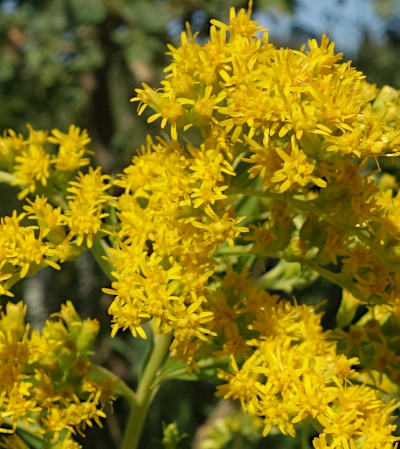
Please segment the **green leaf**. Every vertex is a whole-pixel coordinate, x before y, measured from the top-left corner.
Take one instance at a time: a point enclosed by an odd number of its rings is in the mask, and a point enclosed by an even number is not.
[[[263,289],[276,290],[280,290],[290,294],[296,289],[302,289],[313,283],[319,276],[317,273],[303,266],[298,262],[289,262],[283,259],[281,259],[275,266],[259,279],[258,285]]]
[[[100,267],[106,275],[111,281],[115,280],[112,274],[113,271],[115,271],[115,267],[107,260],[105,259],[109,257],[108,250],[109,248],[106,242],[102,239],[98,239],[94,241],[91,251],[96,261]]]
[[[243,226],[250,222],[259,215],[259,198],[252,196],[243,196],[239,201],[236,208],[236,212],[238,217],[246,217],[239,224]]]
[[[28,444],[30,448],[39,449],[45,449],[45,443],[41,438],[34,436],[30,433],[26,431],[18,429],[18,434],[24,442]]]

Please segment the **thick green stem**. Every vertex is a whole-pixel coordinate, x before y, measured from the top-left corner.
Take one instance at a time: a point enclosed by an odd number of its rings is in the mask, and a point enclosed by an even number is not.
[[[154,340],[154,346],[153,351],[141,377],[136,395],[136,400],[130,403],[131,408],[124,434],[123,441],[121,449],[137,449],[142,429],[148,409],[152,400],[155,395],[158,388],[155,384],[156,377],[166,358],[170,343],[170,338],[165,335],[160,335],[156,334]]]
[[[310,435],[311,431],[310,427],[311,427],[309,423],[305,422],[302,426],[300,432],[301,449],[309,449],[310,447]]]

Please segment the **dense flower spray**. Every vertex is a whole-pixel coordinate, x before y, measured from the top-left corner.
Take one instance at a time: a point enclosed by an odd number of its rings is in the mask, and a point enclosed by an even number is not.
[[[68,132],[30,130],[27,139],[9,129],[0,140],[1,178],[21,188],[20,199],[25,199],[24,212],[3,218],[0,224],[0,293],[12,298],[12,284],[48,265],[56,269],[89,248],[111,281],[102,291],[114,297],[109,309],[112,320],[111,336],[128,328],[134,337],[145,338],[153,332],[157,343],[135,394],[113,377],[91,365],[88,356],[96,324],[79,318],[69,302],[39,335],[23,325],[24,306],[8,304],[0,324],[1,372],[7,380],[0,403],[2,430],[13,434],[19,426],[36,423],[31,432],[66,449],[78,447],[72,435],[104,417],[103,407],[113,394],[126,396],[133,406],[122,448],[137,447],[141,425],[155,390],[164,380],[174,377],[173,362],[180,359],[190,374],[203,371],[204,367],[219,366],[217,395],[238,400],[245,412],[260,419],[265,437],[273,426],[294,438],[303,423],[312,423],[319,435],[313,439],[314,449],[390,449],[398,439],[394,422],[400,375],[400,350],[396,336],[400,326],[400,200],[396,178],[380,171],[379,161],[400,156],[400,93],[387,86],[379,90],[348,62],[343,64],[326,35],[297,50],[274,47],[268,40],[268,32],[251,19],[251,11],[231,9],[229,25],[212,19],[209,41],[201,46],[188,26],[178,47],[169,46],[171,61],[160,89],[142,85],[133,99],[141,115],[149,108],[148,122],[161,120],[162,137],[150,137],[128,167],[115,176],[104,175],[98,167],[81,172],[88,163],[88,134],[71,125]],[[335,331],[323,330],[320,311],[302,299],[301,288],[312,283],[319,275],[340,287],[343,293]],[[53,376],[58,369],[66,373],[62,381],[75,387],[66,393]],[[60,354],[41,357],[52,340]],[[11,361],[6,355],[11,347],[18,347],[19,356]],[[296,299],[283,298],[295,288],[301,292]],[[354,319],[359,304],[364,306],[362,319]],[[9,315],[18,315],[9,330]]]

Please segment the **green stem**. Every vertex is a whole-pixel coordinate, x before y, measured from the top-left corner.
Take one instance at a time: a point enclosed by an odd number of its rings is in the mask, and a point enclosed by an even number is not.
[[[231,187],[225,192],[228,196],[233,195],[242,195],[253,196],[263,198],[270,198],[280,200],[286,200],[288,197],[284,194],[280,193],[276,193],[264,191],[241,188]]]
[[[39,425],[37,424],[29,423],[25,421],[22,419],[18,419],[16,428],[24,431],[32,435],[37,436],[38,433],[41,429]],[[2,420],[2,425],[4,425],[10,428],[11,430],[12,428],[13,430],[14,424],[12,419],[8,417],[4,417]]]
[[[47,196],[51,203],[52,203],[59,207],[64,211],[68,209],[68,205],[64,197],[59,193],[49,193]]]
[[[351,294],[357,298],[361,299],[366,302],[369,300],[364,296],[356,286],[350,279],[346,279],[342,274],[338,273],[334,273],[328,270],[309,260],[302,258],[297,258],[293,256],[283,255],[282,256],[285,260],[289,262],[297,262],[305,266],[318,273],[322,277],[337,285],[343,289],[348,290]]]
[[[222,356],[217,359],[213,358],[203,359],[197,362],[198,367],[204,372],[204,370],[216,368],[222,368],[226,369],[229,364],[229,356]],[[189,374],[186,368],[176,369],[176,370],[172,371],[165,375],[160,375],[157,379],[154,384],[155,386],[165,382],[166,381],[172,379],[178,379],[180,376]],[[193,375],[193,380],[197,380],[196,375]]]
[[[244,255],[248,255],[250,250],[252,246],[252,244],[247,245],[235,246],[231,248],[230,247],[226,247],[218,248],[214,255],[215,257],[228,256],[233,256],[240,255],[238,256]]]
[[[111,281],[116,281],[112,273],[116,268],[106,259],[109,258],[109,247],[103,239],[99,239],[94,241],[92,246],[91,251],[96,261],[100,267],[106,275]]]
[[[304,423],[301,428],[300,433],[301,445],[301,449],[310,449],[309,438],[310,440],[310,426],[308,423]]]
[[[157,375],[166,358],[170,344],[170,340],[169,336],[156,334],[154,338],[154,346],[153,351],[141,377],[136,395],[136,400],[131,402],[131,408],[124,435],[121,449],[137,449],[142,429],[148,409],[152,400],[156,393],[158,388],[154,383]]]
[[[15,175],[9,173],[4,171],[0,171],[0,183],[6,183],[12,185],[15,180],[17,179]]]
[[[123,380],[113,373],[107,369],[103,367],[98,365],[92,364],[90,371],[90,375],[96,380],[106,379],[107,380],[112,381],[114,385],[113,389],[116,396],[123,397],[131,404],[137,401],[136,394]]]
[[[41,429],[39,425],[27,422],[22,419],[18,419],[16,429],[21,437],[26,437],[22,439],[24,442],[29,439],[29,445],[36,449],[44,448],[43,447],[44,442],[43,439],[39,434]],[[2,420],[2,425],[13,429],[15,424],[12,419],[8,417],[4,417]],[[22,444],[21,447],[29,447],[24,444]]]

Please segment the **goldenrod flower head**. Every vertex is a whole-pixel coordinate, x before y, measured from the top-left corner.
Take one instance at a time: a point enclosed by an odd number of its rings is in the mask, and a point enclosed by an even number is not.
[[[64,218],[60,207],[56,208],[53,207],[44,196],[37,196],[34,201],[28,199],[26,200],[28,204],[24,206],[24,210],[27,212],[29,219],[34,220],[38,223],[40,229],[43,236],[53,243],[61,243],[66,237],[64,228],[63,227]]]
[[[257,26],[257,22],[250,19],[252,12],[252,1],[250,1],[247,13],[244,9],[240,9],[237,15],[234,7],[230,7],[229,20],[229,25],[214,19],[211,20],[211,23],[217,27],[225,30],[229,32],[233,37],[240,36],[250,39],[256,36],[256,32],[264,29],[263,27]]]
[[[5,274],[18,274],[21,279],[28,274],[28,271],[37,269],[43,264],[47,264],[56,269],[60,267],[51,259],[54,254],[51,245],[43,240],[43,234],[36,232],[37,226],[22,226],[21,222],[25,216],[24,212],[18,216],[15,210],[13,215],[8,217],[3,217],[0,221],[0,257],[0,270]]]
[[[217,387],[217,396],[222,396],[225,398],[239,399],[245,411],[249,411],[249,405],[256,396],[258,392],[259,384],[257,381],[258,375],[253,371],[252,366],[254,362],[254,356],[248,358],[240,369],[239,368],[234,357],[229,358],[232,368],[232,374],[223,372],[219,372],[219,377],[228,383]]]
[[[302,150],[298,148],[297,143],[294,136],[292,136],[291,143],[291,154],[289,155],[284,151],[276,147],[276,152],[283,161],[283,166],[275,172],[271,179],[271,183],[279,183],[278,191],[283,192],[294,186],[304,187],[310,183],[312,183],[322,188],[327,186],[327,183],[323,179],[312,176],[315,166],[309,163],[305,154]]]
[[[82,156],[91,152],[85,147],[91,140],[86,130],[82,130],[74,125],[70,125],[68,133],[64,133],[57,129],[52,129],[52,136],[48,137],[46,141],[59,145],[58,154],[52,161],[55,165],[56,170],[71,172],[80,169],[80,168],[89,164],[89,159]]]
[[[27,128],[28,128],[29,132],[28,138],[26,139],[26,143],[36,145],[43,146],[47,140],[48,131],[44,130],[35,130],[30,124],[26,124]]]
[[[260,175],[266,188],[284,192],[291,190],[306,191],[315,188],[324,189],[329,184],[326,175],[319,172],[326,160],[333,168],[339,158],[354,155],[361,159],[396,153],[400,135],[394,124],[381,114],[382,107],[371,108],[371,102],[376,96],[376,89],[365,81],[365,77],[348,63],[338,63],[343,55],[334,53],[334,44],[324,35],[319,45],[315,39],[309,41],[309,51],[303,46],[299,51],[276,48],[268,42],[267,34],[258,39],[257,32],[263,29],[250,19],[251,12],[242,10],[237,13],[232,7],[228,26],[213,19],[209,41],[203,46],[197,44],[189,28],[181,39],[181,46],[177,48],[169,47],[173,62],[164,70],[168,73],[160,89],[155,90],[146,85],[137,90],[137,96],[132,100],[141,102],[139,113],[148,105],[155,110],[149,121],[162,117],[162,128],[170,123],[172,140],[177,140],[180,128],[183,132],[194,125],[204,134],[217,131],[224,135],[229,145],[236,142],[242,145],[243,151],[249,150],[250,154],[243,159],[251,165],[250,171],[253,176]],[[202,185],[203,191],[197,191],[197,204],[202,204],[202,198],[213,188]],[[203,76],[211,70],[213,74],[213,81],[206,81]]]
[[[9,170],[14,160],[16,154],[22,151],[25,146],[25,142],[22,134],[17,134],[14,130],[10,129],[11,130],[4,131],[3,136],[0,137],[0,168]]]
[[[3,336],[15,338],[17,339],[22,338],[25,332],[24,325],[25,322],[26,306],[21,302],[14,304],[9,301],[6,305],[6,310],[1,313],[0,322],[0,330]]]
[[[309,418],[316,420],[322,428],[320,436],[314,440],[314,447],[342,447],[362,447],[365,440],[364,432],[371,423],[380,420],[383,429],[376,437],[376,441],[383,442],[386,438],[391,444],[398,439],[391,434],[393,430],[391,414],[398,404],[390,403],[386,405],[376,390],[366,385],[358,385],[357,372],[352,368],[360,363],[358,358],[349,358],[337,351],[336,344],[330,337],[328,332],[324,332],[319,322],[321,316],[308,306],[291,304],[287,301],[271,296],[251,285],[250,279],[242,293],[256,303],[255,307],[250,307],[249,300],[237,302],[237,313],[233,320],[239,320],[241,312],[246,319],[249,328],[256,332],[257,337],[246,342],[252,353],[245,358],[235,359],[231,357],[231,372],[221,371],[219,377],[226,382],[218,388],[218,395],[239,399],[245,412],[264,418],[263,434],[267,436],[272,426],[277,426],[283,434],[296,436],[295,424]],[[257,295],[261,299],[256,304]]]
[[[17,179],[14,184],[25,187],[18,196],[20,200],[30,193],[33,193],[36,189],[38,184],[44,186],[46,186],[50,173],[50,157],[44,150],[43,145],[35,144],[29,144],[25,150],[15,157],[16,164],[14,169],[14,173]]]
[[[91,248],[93,244],[93,238],[101,229],[103,219],[109,215],[104,212],[104,206],[111,197],[104,192],[110,187],[106,182],[110,177],[107,175],[102,175],[100,167],[94,170],[90,167],[88,174],[79,173],[76,180],[71,181],[67,190],[68,209],[65,213],[64,222],[69,228],[69,238],[76,238],[76,245],[81,246],[85,240],[88,247]]]
[[[118,247],[110,250],[110,260],[116,268],[112,274],[116,281],[105,292],[116,296],[108,311],[113,317],[112,336],[120,329],[130,329],[133,335],[146,336],[143,324],[153,318],[153,328],[162,333],[174,332],[174,339],[171,348],[176,356],[184,359],[188,364],[195,363],[196,350],[214,334],[212,329],[213,313],[204,307],[207,303],[207,283],[213,273],[214,261],[210,258],[218,246],[227,243],[231,245],[247,228],[239,225],[241,220],[226,205],[227,178],[235,175],[232,165],[225,157],[224,137],[217,133],[212,133],[200,146],[182,145],[176,141],[169,143],[160,138],[155,141],[149,138],[140,155],[134,157],[131,164],[114,183],[125,190],[117,202],[119,228],[114,234]]]

